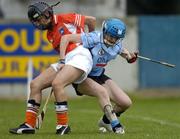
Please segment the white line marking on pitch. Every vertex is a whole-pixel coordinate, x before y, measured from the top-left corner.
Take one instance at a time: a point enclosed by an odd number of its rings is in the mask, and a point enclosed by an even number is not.
[[[164,120],[155,119],[150,117],[136,116],[125,116],[132,119],[138,119],[146,121],[149,121],[160,124],[161,125],[167,125],[168,126],[180,128],[180,124],[169,122],[168,122]]]
[[[125,117],[133,119],[138,119],[146,121],[149,121],[160,124],[160,125],[164,125],[173,127],[180,128],[180,124],[166,121],[165,120],[161,120],[149,117],[141,116],[128,116],[126,115]],[[80,111],[86,113],[95,113],[99,112],[96,110],[92,110],[82,109],[78,111]]]

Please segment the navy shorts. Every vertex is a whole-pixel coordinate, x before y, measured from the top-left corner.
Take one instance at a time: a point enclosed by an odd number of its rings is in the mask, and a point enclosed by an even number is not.
[[[101,85],[104,84],[105,84],[105,83],[108,79],[112,79],[106,75],[104,73],[99,76],[88,76],[88,78],[90,78]],[[75,91],[78,96],[81,96],[84,95],[77,90],[78,86],[78,84],[74,84],[74,82],[72,85],[75,90]]]

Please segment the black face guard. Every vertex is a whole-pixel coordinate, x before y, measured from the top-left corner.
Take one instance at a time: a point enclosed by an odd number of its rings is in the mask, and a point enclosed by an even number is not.
[[[53,17],[49,15],[49,17],[46,13],[46,15],[44,14],[39,15],[37,18],[33,18],[31,21],[33,25],[37,28],[41,30],[46,30],[52,28],[52,23]],[[47,24],[40,23],[40,18],[44,18],[44,20],[52,20]]]
[[[34,5],[30,5],[28,8],[28,17],[29,19],[35,27],[41,30],[45,30],[51,28],[52,26],[52,21],[48,24],[44,24],[40,22],[40,18],[44,18],[48,20],[51,19],[49,20],[53,20],[53,11],[52,7],[47,4],[43,2],[40,2],[36,3]]]

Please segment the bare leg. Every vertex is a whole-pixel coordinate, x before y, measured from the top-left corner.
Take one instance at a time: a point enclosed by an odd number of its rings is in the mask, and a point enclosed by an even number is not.
[[[106,89],[101,85],[93,80],[89,78],[87,78],[84,82],[79,85],[78,86],[78,91],[82,93],[83,94],[85,94],[90,96],[94,96],[98,98],[100,105],[104,113],[108,119],[109,123],[111,123],[112,129],[110,126],[109,129],[109,130],[113,130],[116,133],[120,133],[119,129],[120,130],[121,130],[121,126],[114,112],[113,111],[112,105],[111,105],[110,101],[109,96]]]
[[[35,129],[34,129],[36,124],[36,120],[40,105],[41,101],[42,94],[41,93],[42,90],[50,86],[57,73],[55,71],[52,67],[50,67],[47,69],[34,79],[31,83],[30,88],[31,88],[30,97],[28,101],[26,112],[26,114],[24,124],[22,124],[17,128],[13,128],[9,130],[10,133],[17,134],[33,134],[35,133]]]
[[[88,78],[80,84],[78,86],[78,91],[85,95],[97,97],[98,99],[98,103],[99,101],[102,110],[104,111],[104,108],[105,106],[110,104],[110,101],[109,96],[105,88],[104,87],[93,80],[89,78]]]
[[[121,112],[123,112],[131,106],[132,102],[128,95],[113,81],[109,79],[110,80],[107,80],[103,86],[107,89],[110,97],[113,102],[115,102],[116,106],[115,104],[114,110],[116,113]]]
[[[65,65],[62,69],[63,70],[59,71],[56,77],[53,81],[52,86],[55,94],[55,98],[57,102],[67,101],[67,97],[63,95],[65,94],[64,89],[66,86],[72,83],[78,79],[83,73],[83,71],[79,69],[73,67],[69,65]]]
[[[69,65],[65,65],[58,73],[56,77],[53,81],[52,86],[54,91],[55,97],[56,100],[55,105],[57,120],[56,133],[61,135],[66,134],[68,134],[70,130],[70,127],[68,125],[68,110],[67,97],[65,93],[64,88],[68,85],[72,83],[78,79],[79,79],[80,76],[83,75],[83,71],[79,69],[73,67]]]
[[[40,103],[41,101],[42,94],[41,93],[42,90],[51,86],[51,84],[57,73],[52,67],[50,67],[44,71],[38,76],[33,80],[31,82],[30,86],[31,90],[30,95],[30,99],[33,99],[37,102],[35,103]]]
[[[129,97],[123,92],[124,91],[120,89],[117,84],[110,79],[108,79],[103,85],[106,89],[111,99],[111,100],[115,102],[115,106],[114,106],[113,110],[116,114],[118,117],[123,112],[131,105],[131,101]],[[103,132],[110,131],[111,131],[110,124],[111,123],[109,119],[110,119],[107,115],[103,115],[102,119],[100,119],[98,123],[99,127],[99,130]],[[125,133],[124,130],[123,126],[120,124],[119,132],[120,134],[124,134]]]

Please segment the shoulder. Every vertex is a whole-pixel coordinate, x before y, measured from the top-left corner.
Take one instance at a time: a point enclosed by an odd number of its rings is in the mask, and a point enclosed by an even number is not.
[[[92,32],[98,36],[100,36],[101,32],[99,31],[94,31]]]
[[[100,38],[100,34],[102,34],[98,31],[91,31],[93,32],[89,32],[88,35],[93,37]]]
[[[77,14],[75,13],[60,13],[62,14],[58,14],[54,15],[57,16],[57,19],[63,21],[61,20],[65,20],[73,17]]]
[[[68,17],[69,18],[77,16],[80,16],[82,14],[74,13],[59,13],[61,14],[57,14],[55,15],[59,18],[67,18]]]
[[[73,15],[77,14],[75,13],[58,13],[54,15],[57,15],[55,16],[61,17]]]

